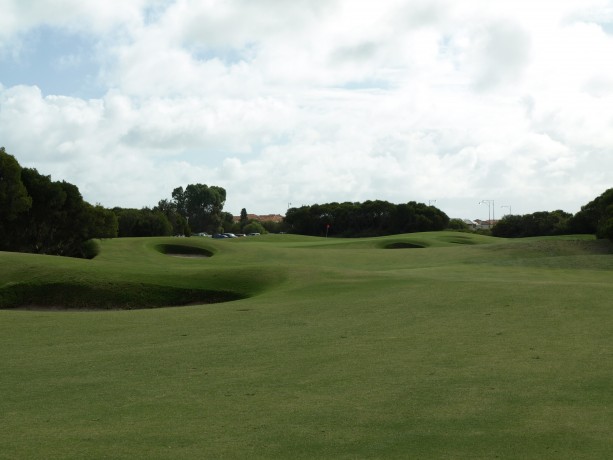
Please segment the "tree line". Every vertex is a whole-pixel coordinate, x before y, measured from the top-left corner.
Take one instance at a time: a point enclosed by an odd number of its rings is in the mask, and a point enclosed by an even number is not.
[[[314,236],[362,237],[426,231],[444,230],[449,222],[449,217],[438,208],[413,201],[401,204],[393,204],[386,201],[376,200],[363,202],[352,202],[319,204],[291,208],[286,212],[285,223],[291,233],[295,233]]]
[[[7,153],[4,147],[0,147],[0,250],[80,257],[94,257],[98,251],[94,239],[120,237],[147,236],[191,235],[192,231],[214,233],[234,225],[233,216],[222,211],[226,198],[226,191],[221,187],[196,184],[175,188],[170,199],[161,199],[154,208],[119,208],[107,209],[98,204],[92,205],[84,200],[76,186],[65,181],[52,181],[50,176],[41,174],[34,168],[22,168],[14,156]]]
[[[613,240],[613,188],[610,188],[593,200],[582,207],[578,213],[574,215],[570,223],[572,232],[574,233],[595,234],[597,238],[607,238]]]
[[[492,231],[493,236],[512,238],[538,236],[548,236],[568,234],[594,234],[598,238],[607,238],[613,240],[613,188],[607,190],[592,201],[581,207],[581,210],[574,215],[560,210],[549,212],[544,211],[523,215],[509,215],[504,217],[493,226]]]
[[[77,187],[65,181],[52,181],[50,176],[42,175],[34,168],[22,168],[14,157],[0,147],[0,250],[37,253],[79,257],[93,257],[96,249],[86,242],[96,238],[116,237],[118,224],[115,214],[99,205],[92,205],[84,201]]]
[[[226,190],[218,186],[209,186],[200,183],[174,188],[170,198],[161,199],[155,207],[107,209],[98,204],[92,205],[84,201],[77,187],[65,181],[52,181],[50,176],[40,174],[36,169],[21,167],[15,157],[10,155],[3,146],[0,150],[0,250],[80,257],[93,257],[96,253],[96,243],[92,240],[102,238],[164,236],[177,235],[184,236],[204,232],[211,234],[220,232],[246,230],[264,233],[266,229],[261,224],[251,221],[234,222],[232,214],[223,211],[226,198]]]
[[[0,250],[38,253],[78,257],[92,257],[97,253],[94,239],[120,237],[185,235],[189,237],[192,233],[251,232],[281,231],[316,236],[360,237],[442,230],[455,227],[456,219],[451,219],[438,208],[413,201],[397,204],[379,200],[360,202],[329,203],[289,208],[282,223],[257,222],[247,219],[247,211],[242,209],[240,221],[234,222],[232,214],[223,211],[227,192],[223,187],[192,184],[174,189],[170,198],[160,200],[154,208],[119,208],[107,209],[98,204],[94,205],[84,201],[77,187],[65,181],[52,181],[50,176],[43,175],[33,168],[22,168],[14,157],[0,147]],[[583,206],[575,216],[560,210],[522,215],[508,215],[495,224],[491,231],[492,235],[503,237],[519,237],[570,234],[594,234],[599,238],[613,239],[613,187]]]
[[[191,234],[204,232],[213,233],[220,231],[223,227],[232,224],[232,214],[222,212],[226,197],[226,192],[224,188],[216,186],[208,186],[204,184],[189,184],[186,188],[178,187],[173,190],[170,199],[161,199],[154,208],[133,209],[129,208],[114,208],[113,211],[117,216],[119,224],[118,237],[155,236],[168,236],[172,235],[191,236]]]

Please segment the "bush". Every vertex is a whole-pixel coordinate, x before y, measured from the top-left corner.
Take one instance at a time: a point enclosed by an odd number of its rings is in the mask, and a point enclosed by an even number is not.
[[[99,255],[100,251],[100,244],[99,240],[95,239],[91,239],[82,243],[82,257],[88,259],[92,259]]]
[[[252,221],[243,228],[243,232],[247,234],[252,233],[258,233],[263,234],[267,233],[267,231],[262,225],[262,224],[256,221]]]
[[[449,230],[455,230],[464,231],[469,230],[469,228],[467,224],[461,219],[455,218],[451,219],[450,219],[448,226]]]

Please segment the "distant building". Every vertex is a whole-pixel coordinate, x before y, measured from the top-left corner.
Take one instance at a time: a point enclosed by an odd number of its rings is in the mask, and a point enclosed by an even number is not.
[[[257,215],[255,214],[247,214],[247,220],[253,220],[261,222],[268,222],[279,223],[283,221],[284,217],[278,214]],[[240,216],[233,216],[233,222],[240,222],[241,217]]]
[[[472,221],[469,219],[461,219],[464,224],[469,228],[467,229],[473,230],[477,229],[477,225],[476,222]]]
[[[475,219],[474,222],[475,224],[477,229],[490,229],[499,221],[497,220],[485,220]]]

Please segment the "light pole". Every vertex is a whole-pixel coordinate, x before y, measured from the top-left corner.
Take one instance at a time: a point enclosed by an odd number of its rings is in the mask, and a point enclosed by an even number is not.
[[[431,203],[436,203],[436,200],[429,200],[429,204],[427,205],[431,206],[433,204]]]
[[[494,200],[482,200],[478,203],[481,204],[487,204],[488,206],[488,227],[491,228],[492,224],[492,220],[495,220],[494,213]]]
[[[509,210],[508,214],[511,215],[512,215],[512,212],[511,205],[502,205],[501,208],[508,208]]]

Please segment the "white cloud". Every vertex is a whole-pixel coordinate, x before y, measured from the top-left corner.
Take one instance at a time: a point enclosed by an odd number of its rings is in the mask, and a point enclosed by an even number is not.
[[[451,216],[476,217],[483,214],[480,199],[497,199],[519,213],[561,208],[573,212],[613,184],[613,77],[611,21],[611,1],[506,1],[391,0],[380,5],[367,0],[291,1],[206,0],[87,2],[62,0],[51,8],[48,2],[0,0],[0,52],[13,49],[40,25],[91,37],[103,92],[93,99],[44,94],[35,86],[7,86],[0,72],[0,142],[24,164],[78,185],[88,200],[111,206],[152,206],[177,186],[197,182],[224,186],[228,192],[227,211],[283,212],[290,201],[295,205],[329,201],[384,199],[396,202],[435,200]],[[57,61],[69,67],[79,58],[68,51]]]
[[[85,2],[78,0],[58,0],[51,2],[44,0],[1,0],[0,5],[0,39],[22,34],[33,28],[43,25],[55,27],[65,27],[75,31],[82,31],[94,33],[104,33],[120,25],[127,27],[135,26],[142,22],[143,8],[149,5],[153,6],[160,3],[160,1],[150,0],[132,0],[128,1],[116,0],[110,0],[103,2]]]

